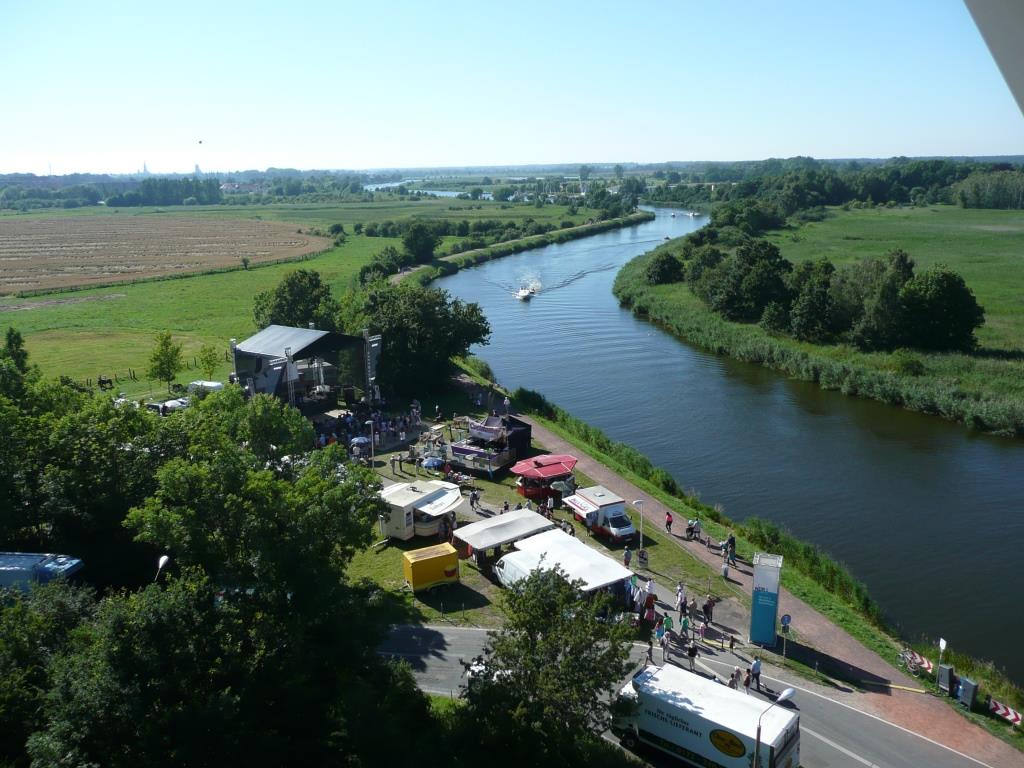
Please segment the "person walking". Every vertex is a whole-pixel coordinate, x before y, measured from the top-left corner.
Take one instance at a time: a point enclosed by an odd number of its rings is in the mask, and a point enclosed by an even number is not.
[[[648,641],[647,658],[647,662],[653,664],[653,642],[649,637]]]
[[[692,621],[696,622],[697,612],[697,603],[695,595],[691,600],[689,606],[688,614],[691,618]]]
[[[746,694],[749,695],[752,678],[751,670],[748,666],[743,681],[743,686]]]
[[[648,594],[652,596],[656,599],[656,585],[653,578],[649,578],[646,585],[645,590]]]
[[[751,668],[751,674],[753,681],[756,685],[757,692],[761,691],[760,681],[761,671],[761,661],[759,656],[755,655]]]
[[[732,689],[737,689],[739,684],[740,673],[740,669],[737,665],[731,674],[729,678],[728,687]]]
[[[684,583],[680,580],[677,585],[676,596],[676,607],[679,612],[680,620],[685,614],[687,609],[686,590]]]
[[[502,506],[501,513],[502,514],[509,512],[509,503],[506,499],[506,501],[504,501]]]
[[[666,630],[662,635],[660,641],[662,653],[662,664],[664,665],[667,661],[668,652],[669,644],[669,636]]]
[[[710,594],[706,597],[706,601],[703,606],[703,613],[708,624],[713,624],[713,610],[714,604]]]
[[[702,621],[699,626],[698,632],[700,641],[703,644],[705,641],[705,636],[707,629],[708,625],[706,621]]]
[[[511,402],[508,396],[505,396],[503,403],[506,416],[510,414],[510,410]]]
[[[681,619],[681,634],[685,642],[689,640],[690,621],[689,617],[684,615]]]
[[[687,655],[690,671],[695,673],[695,662],[698,655],[698,648],[695,640],[692,640],[687,648]]]
[[[671,512],[667,512],[665,520],[665,527],[667,532],[671,535],[671,527],[673,522],[673,518]]]
[[[663,625],[665,629],[666,634],[671,638],[673,631],[674,625],[674,621],[667,611],[663,617]]]
[[[623,553],[623,561],[624,567],[629,568],[631,563],[632,555],[631,551],[628,546],[626,546]]]

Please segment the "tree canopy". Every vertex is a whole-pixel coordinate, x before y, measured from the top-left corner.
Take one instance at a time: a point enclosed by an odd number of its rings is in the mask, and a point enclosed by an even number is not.
[[[147,370],[147,376],[152,379],[167,383],[168,389],[179,371],[184,367],[184,360],[182,354],[182,344],[174,343],[170,332],[162,331],[157,334],[154,347],[151,353]]]
[[[582,737],[596,740],[610,724],[610,696],[627,672],[631,632],[628,626],[605,620],[612,608],[607,597],[580,598],[580,583],[570,583],[560,569],[549,570],[537,570],[505,594],[504,607],[506,620],[502,628],[492,633],[484,653],[472,669],[466,695],[471,709],[476,732],[485,753],[499,749],[509,764],[551,765],[564,760],[576,763]]]
[[[403,236],[403,245],[416,263],[423,264],[431,262],[434,256],[434,251],[438,243],[439,239],[427,224],[416,222],[410,226]]]
[[[744,322],[759,322],[765,328],[813,343],[848,342],[868,351],[890,351],[903,347],[940,351],[970,351],[978,344],[974,333],[984,322],[984,311],[960,275],[941,265],[915,276],[913,259],[899,248],[889,253],[885,259],[870,258],[838,269],[826,259],[801,263],[795,267],[782,257],[777,247],[768,241],[744,238],[732,254],[726,256],[703,235],[689,239],[682,250],[686,279],[695,294],[726,319]],[[644,277],[650,282],[666,268],[668,251],[658,251],[647,264]]]
[[[391,285],[381,282],[373,285],[358,294],[353,293],[346,303],[346,326],[353,331],[364,326],[383,335],[383,348],[380,362],[379,377],[382,387],[403,394],[414,393],[430,386],[450,371],[452,356],[465,356],[473,344],[487,344],[491,328],[478,304],[451,297],[446,291],[436,288],[425,288],[410,282]]]
[[[320,274],[313,270],[299,269],[285,276],[275,288],[258,294],[254,301],[254,319],[258,327],[263,328],[273,324],[305,328],[311,321],[316,328],[323,330],[336,330],[339,305],[332,295],[330,287],[322,281]]]

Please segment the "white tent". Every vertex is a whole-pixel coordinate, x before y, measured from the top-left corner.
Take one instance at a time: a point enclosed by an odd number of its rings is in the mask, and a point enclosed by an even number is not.
[[[519,509],[462,527],[456,530],[454,537],[476,550],[485,550],[500,546],[554,528],[555,523],[528,509]]]
[[[516,542],[515,546],[519,551],[537,556],[537,566],[549,569],[558,564],[573,582],[578,579],[583,581],[583,590],[589,592],[628,579],[634,574],[617,562],[562,531],[555,529]]]

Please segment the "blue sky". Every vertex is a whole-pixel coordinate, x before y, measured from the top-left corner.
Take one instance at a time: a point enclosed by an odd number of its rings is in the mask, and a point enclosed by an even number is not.
[[[878,2],[743,2],[679,0],[661,3],[585,2],[277,2],[62,2],[1,0],[0,51],[4,51],[3,118],[0,122],[0,172],[136,171],[145,161],[154,172],[278,167],[356,168],[502,164],[755,159],[801,154],[822,157],[1024,154],[1024,120],[961,0]]]

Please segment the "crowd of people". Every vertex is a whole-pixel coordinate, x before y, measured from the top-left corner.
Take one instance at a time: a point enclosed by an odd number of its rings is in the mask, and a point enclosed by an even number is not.
[[[421,416],[418,402],[413,400],[413,405],[408,412],[396,415],[388,415],[379,409],[373,409],[361,417],[350,411],[336,417],[327,417],[314,422],[314,427],[316,434],[316,445],[320,448],[337,443],[349,449],[354,447],[351,441],[361,437],[373,440],[376,449],[386,446],[404,442],[413,434],[417,432],[421,424]],[[367,422],[372,422],[372,428]]]
[[[677,586],[675,600],[679,626],[676,631],[676,621],[668,611],[659,612],[654,579],[641,580],[635,574],[625,581],[625,599],[627,611],[637,613],[639,622],[652,629],[652,635],[648,642],[648,661],[654,663],[654,643],[660,647],[662,664],[670,661],[673,651],[685,657],[690,671],[696,673],[696,662],[700,655],[700,649],[706,642],[708,629],[713,624],[715,600],[709,593],[700,606],[696,595],[688,598],[686,585],[680,581]],[[756,654],[745,670],[736,665],[726,684],[733,689],[743,689],[748,695],[752,685],[760,692],[761,660]],[[726,558],[735,551],[735,537],[730,545],[724,548]],[[730,635],[728,639],[728,650],[735,650],[735,638]],[[723,647],[725,643],[725,635],[721,634]],[[628,567],[629,559],[628,554],[624,559]]]

